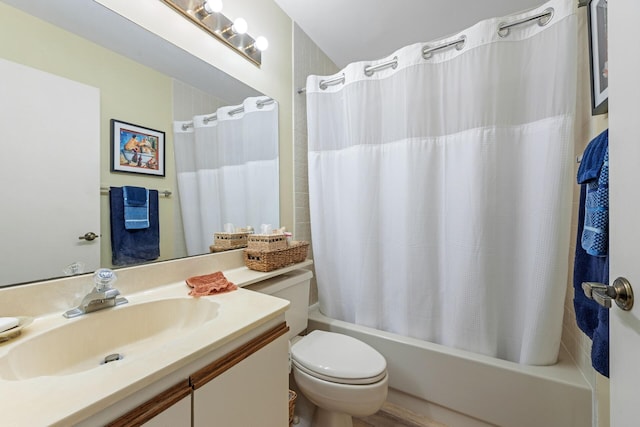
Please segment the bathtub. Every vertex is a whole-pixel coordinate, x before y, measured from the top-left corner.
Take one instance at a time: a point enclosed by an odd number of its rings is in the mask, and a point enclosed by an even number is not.
[[[384,355],[388,363],[389,383],[389,401],[452,427],[483,427],[488,426],[515,427],[588,427],[592,425],[592,392],[589,385],[563,346],[557,364],[543,367],[522,365],[372,329],[329,318],[323,315],[316,304],[310,307],[309,318],[309,330],[318,329],[337,332],[352,336],[366,342]]]

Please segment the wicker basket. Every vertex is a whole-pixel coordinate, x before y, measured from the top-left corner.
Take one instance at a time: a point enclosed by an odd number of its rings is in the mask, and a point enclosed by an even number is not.
[[[214,244],[211,248],[212,252],[216,252],[221,250],[225,250],[241,248],[247,247],[248,241],[247,237],[249,236],[249,232],[236,232],[232,233],[222,232],[214,233]],[[213,250],[213,248],[220,249],[218,250]]]
[[[283,234],[253,234],[248,237],[248,249],[254,250],[265,251],[270,251],[279,249],[283,249],[287,248],[287,237]]]
[[[246,245],[236,246],[237,247],[228,246],[224,246],[210,245],[209,248],[211,253],[215,253],[227,251],[244,248],[246,247]]]
[[[291,427],[293,423],[294,413],[295,407],[295,403],[297,396],[296,392],[292,391],[294,390],[289,390],[289,426]]]
[[[286,266],[304,261],[306,259],[309,245],[309,243],[304,241],[298,241],[283,249],[279,249],[271,251],[267,251],[255,250],[248,248],[244,250],[244,257],[245,265],[250,269],[258,271],[267,272],[281,268]]]

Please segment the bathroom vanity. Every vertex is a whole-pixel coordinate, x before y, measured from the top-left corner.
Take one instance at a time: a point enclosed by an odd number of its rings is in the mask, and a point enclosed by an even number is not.
[[[117,270],[119,291],[129,300],[127,304],[90,313],[71,319],[62,316],[64,311],[77,305],[92,285],[91,275],[60,279],[0,290],[0,313],[4,316],[30,316],[35,319],[19,336],[0,344],[0,392],[5,397],[0,405],[3,422],[9,425],[103,425],[126,426],[146,422],[150,425],[195,426],[216,424],[228,426],[263,425],[283,426],[288,422],[288,337],[284,314],[289,301],[241,288],[246,286],[312,264],[308,261],[267,273],[248,270],[242,263],[242,251],[238,250]],[[187,277],[214,272],[223,271],[226,277],[240,288],[228,293],[198,298],[188,296],[189,289],[184,282]],[[114,354],[114,360],[105,363],[105,358]]]

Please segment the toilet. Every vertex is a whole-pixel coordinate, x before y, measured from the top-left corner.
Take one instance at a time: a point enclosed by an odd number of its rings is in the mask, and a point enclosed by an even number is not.
[[[294,378],[300,392],[317,407],[312,422],[312,427],[352,427],[352,416],[362,417],[371,415],[378,411],[386,400],[388,385],[388,377],[386,369],[386,361],[380,353],[365,343],[349,336],[327,331],[315,330],[302,337],[296,336],[307,328],[308,318],[308,301],[311,273],[307,270],[297,270],[271,279],[248,286],[246,288],[288,300],[291,304],[285,315],[290,330],[289,337],[291,344],[290,358]]]

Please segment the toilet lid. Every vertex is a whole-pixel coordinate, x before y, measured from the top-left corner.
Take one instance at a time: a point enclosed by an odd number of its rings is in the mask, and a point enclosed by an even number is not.
[[[291,349],[291,357],[295,366],[311,375],[328,381],[346,384],[370,384],[380,381],[386,374],[386,361],[383,356],[370,346],[350,336],[319,330],[315,330],[294,344]]]

